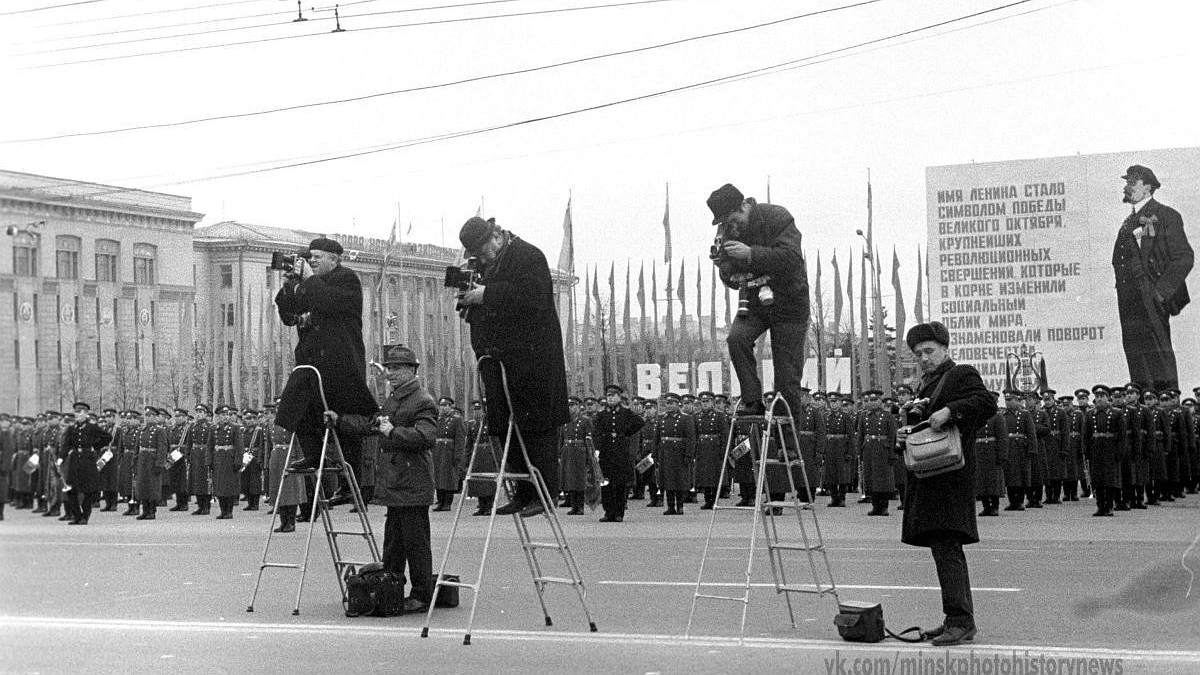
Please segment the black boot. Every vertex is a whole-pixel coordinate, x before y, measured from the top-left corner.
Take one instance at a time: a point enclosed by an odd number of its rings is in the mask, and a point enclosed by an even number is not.
[[[704,494],[705,498],[704,503],[700,508],[702,510],[712,510],[715,504],[718,492],[717,488],[713,487],[714,488],[704,488]]]
[[[141,515],[137,516],[137,520],[151,520],[156,519],[157,500],[147,500],[141,504]]]
[[[126,516],[139,516],[139,507],[138,502],[131,499],[128,504],[126,511],[121,515]]]
[[[259,507],[260,495],[247,495],[247,505],[242,509],[245,511],[258,511]]]
[[[663,515],[675,515],[679,512],[676,509],[676,497],[677,491],[671,490],[665,490],[666,509],[663,513]]]
[[[1011,487],[1007,489],[1009,505],[1005,507],[1004,511],[1024,511],[1025,509],[1023,503],[1024,489],[1019,487]]]
[[[296,505],[286,506],[278,507],[278,513],[280,517],[280,526],[274,530],[274,532],[281,533],[295,532],[296,516]]]
[[[472,514],[472,516],[489,516],[494,502],[494,496],[479,496],[477,503],[477,509]]]
[[[4,521],[4,514],[5,502],[0,501],[0,521]]]
[[[646,506],[649,508],[657,508],[663,506],[663,499],[662,492],[658,490],[652,490],[650,493],[650,501]]]
[[[177,512],[188,511],[188,504],[190,500],[190,495],[182,492],[177,492],[175,495],[176,502],[175,506],[171,507],[168,511]]]
[[[888,498],[886,493],[878,493],[872,492],[870,496],[872,507],[868,514],[870,516],[888,516]]]
[[[1144,502],[1145,498],[1145,486],[1134,486],[1134,492],[1133,499],[1130,505],[1131,509],[1140,510],[1145,510],[1146,506]]]

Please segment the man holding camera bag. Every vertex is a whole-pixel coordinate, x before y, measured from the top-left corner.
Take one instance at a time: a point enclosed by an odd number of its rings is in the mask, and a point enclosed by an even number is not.
[[[799,407],[804,355],[804,345],[810,313],[806,265],[801,248],[801,236],[790,213],[783,207],[748,199],[733,185],[725,184],[712,193],[707,201],[719,233],[711,256],[726,286],[739,290],[739,308],[726,340],[731,361],[741,387],[742,399],[737,415],[762,415],[765,410],[754,352],[756,340],[770,329],[774,359],[775,386],[794,411]]]
[[[996,413],[996,401],[973,366],[956,364],[949,354],[950,331],[939,321],[915,325],[907,332],[906,341],[915,356],[922,373],[917,399],[909,404],[907,418],[909,425],[926,422],[936,431],[948,426],[956,427],[959,433],[964,467],[919,479],[911,470],[908,474],[902,534],[902,543],[930,548],[937,570],[945,617],[943,625],[925,632],[935,646],[948,646],[972,639],[976,633],[968,569],[962,546],[979,542],[975,511],[975,433]],[[911,426],[905,426],[896,431],[897,447],[903,451]]]
[[[296,365],[313,365],[320,373],[329,409],[339,414],[373,415],[377,407],[365,381],[366,360],[362,329],[362,286],[356,273],[341,265],[342,245],[331,239],[320,237],[310,243],[307,253],[296,257],[275,300],[281,320],[286,326],[296,326],[298,335],[295,357]],[[320,462],[325,425],[324,410],[316,379],[306,369],[292,373],[279,401],[276,424],[297,434],[304,456],[289,467],[294,471],[314,471]],[[339,432],[338,438],[346,461],[358,472],[362,437]],[[349,502],[351,498],[344,485],[331,503],[335,505]]]
[[[494,219],[470,218],[460,229],[459,238],[467,253],[478,259],[480,279],[473,287],[460,292],[458,302],[471,329],[471,344],[477,358],[490,357],[483,362],[481,377],[487,399],[487,427],[490,433],[502,439],[507,432],[510,412],[501,378],[500,363],[505,368],[512,405],[511,415],[519,428],[530,460],[542,475],[552,501],[559,493],[557,431],[570,420],[562,339],[548,264],[542,251],[496,225]],[[519,513],[525,518],[543,512],[533,483],[519,480],[511,502],[496,509],[500,515]],[[509,471],[526,471],[515,437],[509,451]]]

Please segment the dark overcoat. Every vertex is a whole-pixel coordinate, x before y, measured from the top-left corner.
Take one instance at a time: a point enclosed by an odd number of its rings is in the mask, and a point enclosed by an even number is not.
[[[564,492],[583,492],[587,490],[587,478],[591,463],[589,456],[591,452],[592,425],[590,419],[583,415],[560,428],[559,432],[560,442],[560,489]]]
[[[433,455],[436,489],[453,492],[459,491],[463,472],[466,468],[467,460],[467,430],[461,418],[453,414],[440,414],[437,425],[437,432]]]
[[[539,249],[512,235],[507,235],[510,239],[493,262],[482,266],[483,303],[469,308],[466,319],[471,327],[471,344],[477,358],[487,356],[497,357],[504,365],[516,421],[523,434],[550,434],[569,421],[563,345],[549,269],[545,256]],[[488,403],[487,412],[490,433],[503,436],[506,432],[509,412],[498,369],[490,358],[481,372]]]
[[[169,450],[168,430],[165,425],[154,423],[144,425],[138,436],[139,445],[134,469],[135,493],[139,502],[153,503],[162,498],[162,477],[166,470],[166,463]]]
[[[434,503],[435,490],[432,451],[436,437],[438,409],[433,399],[420,385],[419,380],[414,380],[393,390],[383,404],[381,414],[386,416],[395,427],[389,436],[381,436],[379,440],[380,457],[377,469],[374,503],[386,506],[427,506]]]
[[[823,485],[827,490],[833,490],[836,486],[851,483],[855,478],[850,460],[855,443],[853,418],[839,406],[827,411],[825,415],[825,453]]]
[[[15,449],[14,431],[10,428],[6,429],[0,429],[0,504],[6,503],[9,499],[10,487],[10,475]]]
[[[214,426],[210,420],[203,419],[194,423],[184,438],[187,465],[188,465],[188,481],[189,493],[197,495],[212,495],[211,471],[213,455],[213,432]]]
[[[696,457],[694,477],[696,489],[713,488],[718,486],[729,435],[729,418],[724,414],[715,410],[709,410],[696,413]]]
[[[978,496],[1003,496],[1007,493],[1004,481],[1004,461],[1008,452],[1008,430],[1005,412],[998,410],[978,432],[975,440],[976,460],[976,491]]]
[[[599,463],[605,478],[612,483],[628,484],[634,482],[634,470],[628,453],[629,437],[640,431],[644,424],[644,419],[630,410],[619,406],[614,408],[606,406],[594,419],[592,431],[594,444],[599,456]]]
[[[692,464],[695,454],[695,424],[692,416],[679,412],[675,413],[667,412],[660,418],[656,427],[656,461],[659,468],[659,487],[664,490],[688,490],[692,488]]]
[[[802,248],[802,238],[793,217],[784,207],[772,204],[760,204],[748,199],[752,204],[747,223],[743,230],[735,233],[726,228],[725,237],[747,244],[752,249],[749,260],[722,259],[718,264],[720,277],[728,287],[737,288],[731,277],[736,274],[770,275],[769,285],[775,294],[774,304],[762,306],[757,292],[747,294],[749,312],[771,321],[807,321],[810,313],[810,300],[805,259]]]
[[[472,448],[473,471],[477,473],[489,473],[497,470],[502,449],[493,437],[489,435],[485,417],[481,417],[471,420],[468,426],[468,442]],[[495,482],[491,479],[478,479],[469,481],[467,488],[467,496],[476,498],[483,497],[495,497]]]
[[[368,417],[378,409],[365,381],[366,360],[362,329],[362,288],[357,273],[341,265],[324,275],[310,277],[299,283],[288,280],[280,290],[275,300],[281,320],[285,325],[297,327],[298,340],[295,350],[295,365],[310,365],[319,370],[328,408],[342,414],[352,414]],[[322,402],[311,371],[301,370],[290,376],[281,397],[275,423],[298,433],[319,434],[324,430]]]
[[[111,440],[105,448],[98,450],[97,459],[107,451],[111,451],[112,456],[99,473],[101,491],[115,493],[119,491],[119,475],[118,471],[119,463],[119,439],[124,429],[123,425],[101,426],[110,436]]]
[[[948,357],[937,369],[923,377],[917,398],[931,398],[918,416],[909,416],[910,425],[919,422],[943,408],[949,408],[951,415],[949,423],[958,428],[966,466],[960,469],[920,479],[909,471],[901,540],[908,545],[927,546],[931,536],[949,532],[963,544],[977,543],[979,539],[974,508],[976,471],[974,445],[976,433],[996,411],[996,399],[986,388],[979,373],[973,366],[956,364]],[[944,385],[936,398],[932,398],[936,388],[944,378]]]
[[[1090,463],[1092,487],[1118,489],[1122,486],[1120,465],[1123,459],[1128,455],[1129,441],[1129,430],[1127,424],[1126,411],[1114,406],[1105,408],[1093,407],[1086,412],[1083,427],[1083,443],[1085,455]]]
[[[66,479],[67,484],[74,490],[81,493],[90,493],[99,492],[101,488],[100,473],[96,466],[96,462],[104,447],[112,441],[112,436],[95,422],[87,421],[73,424],[67,430],[64,442],[64,448],[68,457]]]
[[[881,410],[867,410],[859,413],[856,423],[856,436],[857,450],[861,460],[863,488],[863,493],[892,493],[896,490],[893,473],[893,465],[898,459],[895,449],[897,425],[896,420],[889,411]]]
[[[271,427],[271,448],[268,461],[269,490],[267,498],[274,501],[273,506],[292,506],[306,503],[307,497],[304,482],[304,474],[294,473],[285,473],[287,464],[298,459],[302,454],[298,441],[292,449],[290,460],[288,454],[292,439],[292,433],[274,424]]]
[[[212,435],[213,441],[212,477],[213,497],[238,498],[241,490],[239,469],[242,465],[245,441],[240,424],[216,424],[213,429]]]

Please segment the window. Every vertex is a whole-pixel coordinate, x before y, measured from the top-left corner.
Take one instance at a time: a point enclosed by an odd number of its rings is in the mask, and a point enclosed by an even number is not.
[[[235,326],[236,320],[235,306],[232,302],[228,304],[222,304],[221,307],[222,314],[224,315],[224,326]]]
[[[233,284],[233,274],[232,265],[220,265],[221,287],[224,288],[232,288]]]
[[[144,243],[136,243],[134,247],[134,283],[140,285],[154,285],[156,281],[156,246]]]
[[[96,270],[96,280],[100,282],[118,282],[120,244],[116,240],[100,239],[95,241],[96,252],[95,256]]]
[[[28,232],[20,232],[14,237],[13,246],[13,272],[15,276],[33,277],[37,276],[38,237]]]
[[[61,279],[80,279],[80,259],[81,241],[79,237],[64,235],[58,235],[56,239],[56,276]]]

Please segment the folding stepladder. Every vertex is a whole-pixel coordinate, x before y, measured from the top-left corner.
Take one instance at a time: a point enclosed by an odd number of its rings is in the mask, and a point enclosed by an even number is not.
[[[494,356],[484,355],[477,360],[477,369],[481,375],[487,360],[493,360],[498,369],[509,416],[502,453],[496,471],[475,472],[475,461],[480,439],[475,439],[465,478],[465,483],[475,480],[494,480],[496,496],[500,494],[502,486],[511,501],[511,483],[518,481],[530,481],[535,487],[544,517],[553,538],[552,542],[533,541],[530,535],[527,520],[518,513],[512,514],[521,547],[529,567],[546,626],[553,626],[544,597],[546,587],[552,584],[569,585],[576,590],[591,632],[598,630],[588,608],[584,582],[555,511],[555,495],[550,495],[540,472],[530,460],[519,428],[512,413],[513,408],[504,363]],[[446,565],[452,550],[466,499],[461,499],[455,511],[452,526],[437,574],[433,595],[420,637],[428,637],[433,610],[442,587],[466,588],[474,592],[463,644],[469,645],[497,514],[497,500],[493,500],[475,583],[449,580],[445,576]],[[536,552],[553,548],[559,552],[568,575],[564,577],[546,576]],[[514,440],[525,461],[527,473],[508,472],[507,463]]]
[[[284,463],[284,468],[273,505],[273,515],[264,545],[257,580],[247,612],[253,612],[264,571],[269,568],[300,570],[293,615],[299,615],[314,529],[319,515],[330,552],[342,596],[343,605],[348,600],[345,582],[346,571],[373,562],[379,562],[381,558],[358,483],[353,470],[345,460],[339,440],[330,420],[326,417],[321,459],[315,472],[292,472],[290,468],[293,452],[297,445],[296,433],[292,433]],[[307,476],[312,475],[315,479],[309,522],[301,563],[269,562],[268,558],[276,523],[279,519],[279,503],[285,480],[294,475]],[[360,526],[359,530],[338,530],[331,516],[330,498],[326,493],[326,478],[343,474],[350,490]],[[357,561],[344,559],[338,539],[342,535],[366,540],[370,561]],[[307,368],[315,373],[324,411],[329,412],[320,372],[310,364],[294,367],[293,373]],[[327,465],[328,453],[331,447],[335,453],[332,465]]]
[[[690,637],[698,600],[705,599],[742,602],[740,637],[744,639],[752,586],[753,567],[761,524],[764,551],[769,557],[776,594],[784,595],[791,625],[795,629],[796,623],[791,593],[814,594],[819,598],[830,594],[837,603],[837,590],[813,503],[814,498],[790,407],[782,396],[775,396],[764,416],[746,416],[737,418],[730,426],[719,485],[723,483],[739,431],[744,432],[757,468],[755,478],[755,500],[753,506],[722,505],[719,498],[713,507],[685,635]],[[704,577],[718,514],[725,511],[751,511],[752,520],[742,596],[724,596],[701,592],[704,585],[718,585],[716,581],[705,583]],[[811,586],[789,582],[785,568],[785,553],[799,551],[805,554],[813,582]],[[769,466],[780,466],[786,475],[791,500],[775,501],[770,499],[766,477]],[[800,537],[799,541],[783,541],[780,537],[780,524],[789,518],[776,513],[794,511]],[[802,493],[798,488],[792,470],[797,466],[803,479]],[[796,459],[789,459],[793,451]]]

